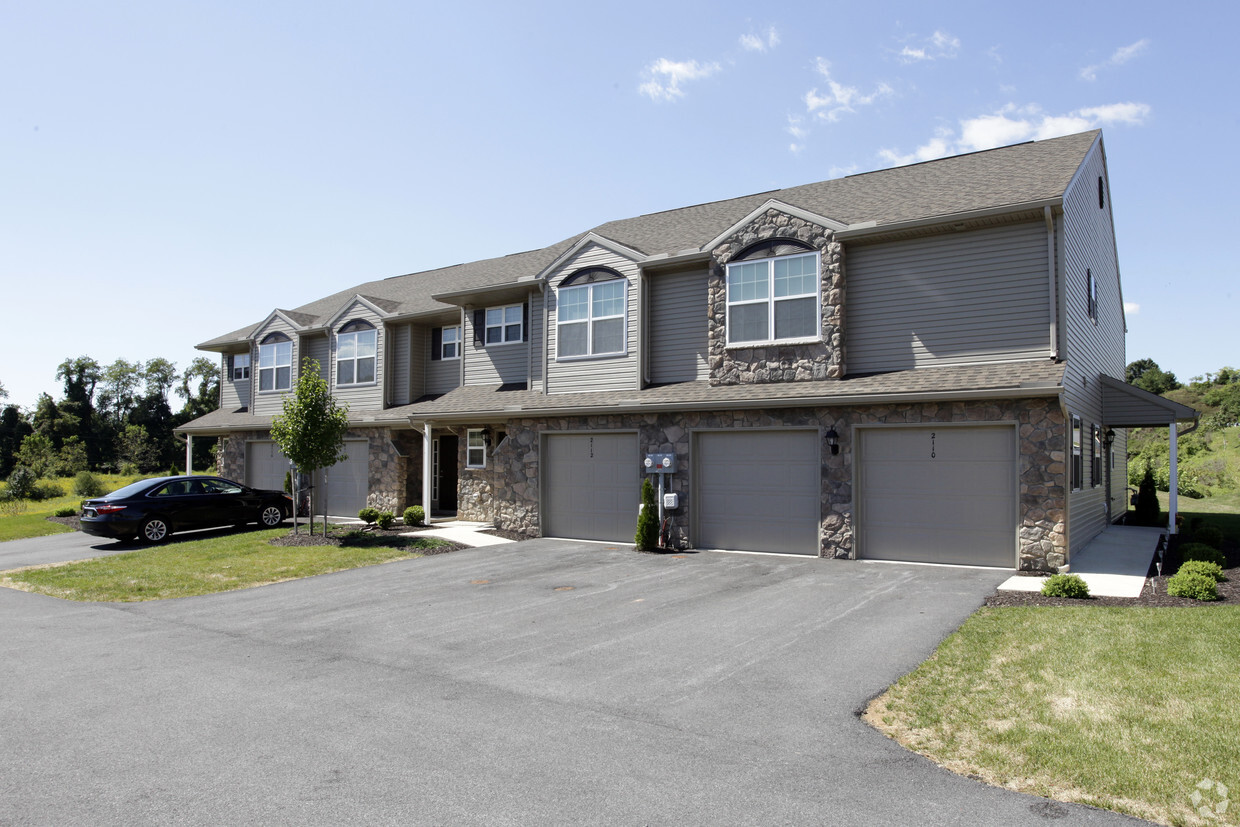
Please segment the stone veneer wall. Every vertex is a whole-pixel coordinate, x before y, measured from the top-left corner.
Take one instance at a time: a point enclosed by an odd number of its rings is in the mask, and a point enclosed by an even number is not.
[[[844,296],[844,277],[842,265],[842,247],[831,230],[770,208],[713,249],[708,279],[708,347],[711,384],[722,385],[820,380],[842,377],[844,366],[843,306]],[[726,264],[755,243],[780,238],[796,239],[820,251],[821,341],[816,343],[747,347],[727,347]]]
[[[1066,525],[1065,449],[1067,436],[1064,416],[1056,398],[965,403],[924,403],[857,407],[620,415],[513,420],[507,424],[508,438],[492,452],[486,469],[464,469],[464,438],[460,458],[460,518],[494,522],[498,527],[533,537],[539,535],[539,435],[543,432],[594,430],[638,430],[640,452],[673,452],[687,460],[693,429],[816,427],[823,433],[833,427],[840,436],[840,453],[834,456],[822,441],[821,557],[854,558],[853,463],[852,426],[886,423],[1017,423],[1019,438],[1019,567],[1023,570],[1053,570],[1065,564],[1067,548]],[[668,492],[680,492],[682,507],[669,514],[672,545],[687,546],[691,521],[691,465],[669,479]]]

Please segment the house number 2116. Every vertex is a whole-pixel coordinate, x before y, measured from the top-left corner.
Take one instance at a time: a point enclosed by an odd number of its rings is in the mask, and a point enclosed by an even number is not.
[[[936,437],[936,433],[932,431],[931,436],[931,451],[930,455],[932,459],[936,457],[935,443]]]

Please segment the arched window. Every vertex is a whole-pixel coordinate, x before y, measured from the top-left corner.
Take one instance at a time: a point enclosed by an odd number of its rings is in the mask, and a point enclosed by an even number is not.
[[[726,270],[727,344],[758,344],[795,341],[812,341],[819,338],[821,329],[819,276],[820,256],[817,251],[799,241],[788,239],[773,239],[750,247],[728,264]]]
[[[608,268],[589,268],[573,274],[562,281],[557,292],[557,358],[575,358],[624,354],[626,350],[626,336],[627,280],[619,273]]]
[[[291,386],[292,340],[284,333],[275,332],[264,337],[259,346],[259,392],[289,390]]]
[[[337,385],[373,384],[376,378],[377,331],[373,325],[362,320],[354,320],[343,326],[337,335],[336,371]]]

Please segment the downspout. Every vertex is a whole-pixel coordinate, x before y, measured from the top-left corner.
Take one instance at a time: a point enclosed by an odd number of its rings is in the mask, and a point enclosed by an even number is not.
[[[649,368],[645,356],[645,348],[647,325],[647,276],[644,270],[639,267],[637,288],[638,292],[637,311],[638,315],[637,334],[635,345],[636,354],[639,366],[636,390],[641,390],[649,385]]]
[[[1048,281],[1048,293],[1050,328],[1050,355],[1052,359],[1058,359],[1058,312],[1056,266],[1056,254],[1054,221],[1051,207],[1047,205],[1043,208],[1047,231]]]
[[[422,502],[425,524],[431,525],[432,505],[431,498],[433,469],[432,468],[432,424],[426,420],[422,425],[423,444],[422,457]]]
[[[548,394],[549,385],[548,381],[549,347],[547,343],[549,336],[549,305],[546,279],[540,279],[540,288],[543,292],[543,340],[541,349],[542,367],[542,392],[544,396]]]
[[[467,309],[463,306],[460,312],[461,350],[461,354],[459,374],[459,387],[464,387],[465,383],[465,364],[467,349],[465,345],[465,333],[466,329],[465,325]],[[474,341],[474,334],[472,330],[469,340],[471,349]]]

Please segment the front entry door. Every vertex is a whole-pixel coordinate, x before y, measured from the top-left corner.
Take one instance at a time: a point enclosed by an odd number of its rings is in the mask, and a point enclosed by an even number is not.
[[[436,458],[437,467],[434,471],[436,478],[437,498],[436,507],[442,511],[455,511],[457,507],[458,469],[458,436],[445,434],[436,438],[437,447]]]

